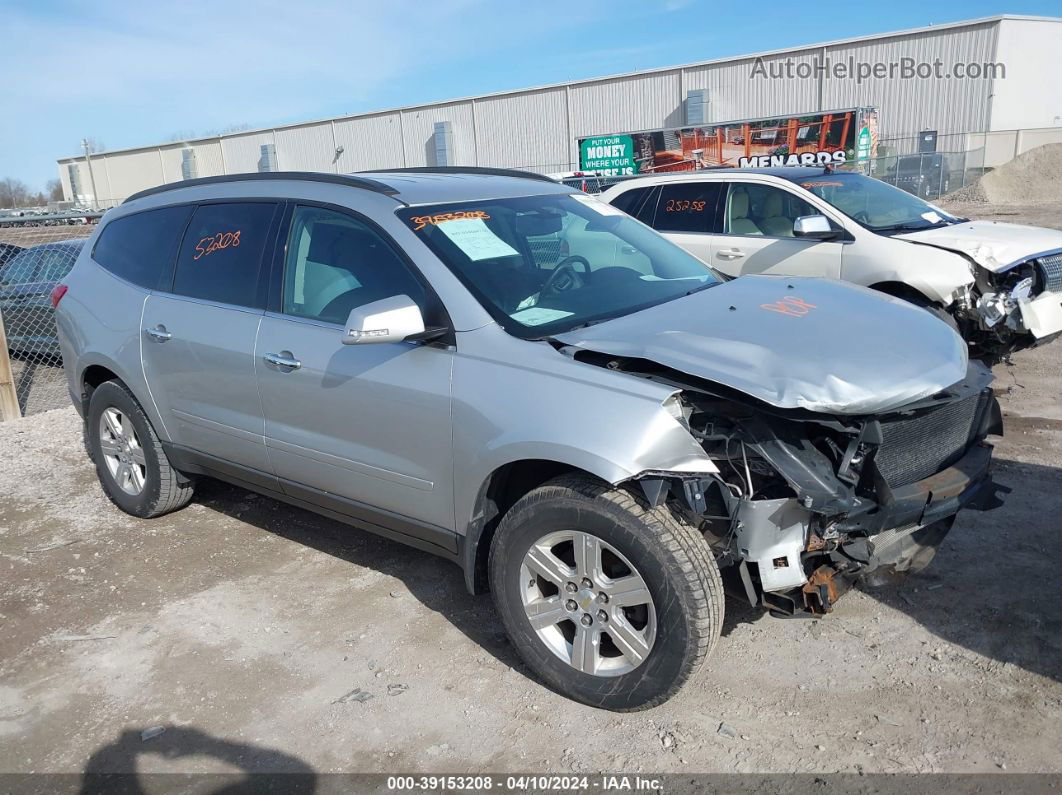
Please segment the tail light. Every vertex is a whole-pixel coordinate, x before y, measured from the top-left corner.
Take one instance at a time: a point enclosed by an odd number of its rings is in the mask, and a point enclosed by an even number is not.
[[[53,288],[50,294],[50,298],[53,308],[56,308],[69,289],[66,285],[60,283]]]
[[[561,240],[559,248],[560,254],[561,259],[567,258],[570,254],[570,248],[569,244],[567,240]]]

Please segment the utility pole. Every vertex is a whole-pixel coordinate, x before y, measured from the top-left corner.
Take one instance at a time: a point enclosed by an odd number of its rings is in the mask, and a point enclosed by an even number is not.
[[[93,170],[91,164],[89,140],[84,137],[81,143],[85,153],[86,164],[89,172],[92,194],[91,210],[96,211],[98,208],[96,187]]]

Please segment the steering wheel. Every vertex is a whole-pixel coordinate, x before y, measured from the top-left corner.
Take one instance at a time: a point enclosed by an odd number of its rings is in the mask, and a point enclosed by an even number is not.
[[[573,289],[578,289],[591,279],[591,268],[587,259],[578,255],[572,255],[565,258],[555,266],[551,274],[541,288],[542,293],[554,294]],[[576,262],[582,264],[585,273],[580,274],[573,268]]]
[[[869,218],[868,213],[864,210],[860,210],[854,213],[853,213],[851,217],[858,222],[865,223],[869,223]]]

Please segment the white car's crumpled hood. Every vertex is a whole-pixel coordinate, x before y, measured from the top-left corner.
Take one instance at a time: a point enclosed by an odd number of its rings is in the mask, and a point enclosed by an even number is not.
[[[968,363],[966,345],[956,332],[928,311],[872,290],[825,279],[764,276],[747,276],[610,321],[555,336],[560,343],[609,355],[643,358],[695,377],[721,384],[780,408],[800,408],[832,414],[870,414],[888,411],[934,394],[966,378]]]
[[[900,234],[896,238],[909,240],[963,253],[970,257],[978,264],[993,272],[1001,272],[1033,256],[1062,249],[1062,232],[1050,229],[993,221],[971,221],[952,225]]]

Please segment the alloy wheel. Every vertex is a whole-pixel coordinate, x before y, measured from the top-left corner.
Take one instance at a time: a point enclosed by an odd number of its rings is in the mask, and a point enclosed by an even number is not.
[[[143,449],[130,417],[115,407],[107,407],[100,416],[99,427],[100,448],[106,466],[111,476],[120,489],[130,495],[139,495],[145,487],[147,466]]]
[[[538,636],[557,657],[583,673],[599,676],[619,676],[634,670],[648,657],[656,637],[657,617],[651,594],[641,574],[618,550],[598,537],[585,532],[572,530],[549,533],[533,543],[525,555],[520,569],[522,602],[528,621]]]

